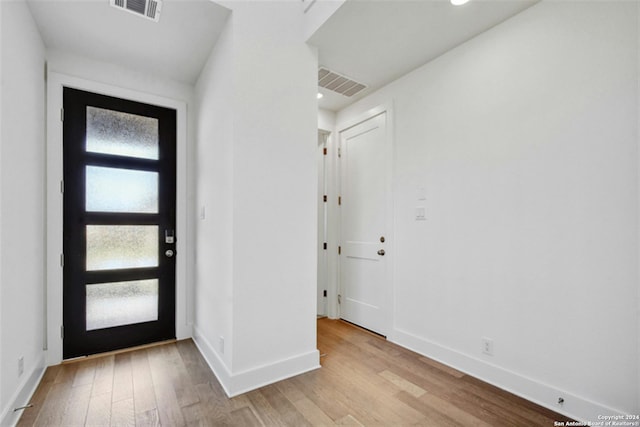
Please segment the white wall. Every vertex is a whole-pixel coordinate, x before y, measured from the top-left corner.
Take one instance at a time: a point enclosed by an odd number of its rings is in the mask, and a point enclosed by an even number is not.
[[[315,159],[317,92],[315,80],[317,65],[315,53],[300,40],[299,9],[294,2],[240,3],[234,8],[236,55],[237,103],[234,174],[234,330],[234,369],[242,370],[315,352],[316,344],[315,324],[316,228],[315,190],[317,175]]]
[[[307,6],[308,8],[304,15],[303,28],[303,37],[306,42],[347,0],[311,0],[308,2],[312,2],[312,6]]]
[[[13,407],[26,404],[22,400],[39,377],[44,364],[43,346],[44,304],[44,152],[44,46],[25,1],[0,2],[1,15],[2,93],[2,122],[0,152],[0,205],[1,209],[0,236],[0,346],[2,353],[0,364],[0,424],[11,423],[14,419]],[[18,376],[18,360],[24,357],[24,372]]]
[[[219,377],[229,377],[232,366],[233,343],[232,324],[233,294],[232,278],[233,258],[232,254],[233,226],[233,125],[235,106],[234,91],[233,20],[229,19],[214,48],[196,84],[197,144],[197,161],[195,167],[197,190],[196,202],[198,218],[196,225],[196,259],[195,292],[197,296],[195,303],[194,337]],[[225,341],[223,349],[220,341],[221,336]]]
[[[394,108],[396,258],[395,273],[395,311],[392,339],[554,409],[582,419],[595,421],[600,413],[639,413],[638,230],[638,16],[636,2],[542,2],[391,84],[339,113],[339,124],[372,107],[392,100]],[[495,356],[481,354],[481,336],[494,339]],[[427,221],[414,221],[414,207],[425,206]],[[426,188],[426,201],[418,201],[417,188]],[[562,407],[554,404],[561,395],[566,400]]]
[[[640,3],[637,3],[637,25],[638,27],[636,36],[637,40],[638,52],[636,56],[637,62],[637,99],[640,104]],[[640,384],[640,286],[637,295],[637,310],[638,314],[637,323],[638,327],[637,331],[638,349],[637,351],[638,367],[637,371],[638,379],[637,383]],[[637,119],[638,127],[636,131],[636,136],[640,145],[640,106],[637,112]],[[640,390],[638,390],[637,397],[637,407],[640,407]],[[640,247],[638,251],[638,262],[639,276],[640,274]],[[638,241],[640,242],[640,225],[637,230],[638,236]],[[639,187],[638,203],[640,208],[640,185]],[[638,169],[638,180],[640,183],[640,166]],[[638,161],[640,165],[640,149],[639,151]]]
[[[200,163],[198,169],[198,206],[205,205],[206,219],[198,222],[198,253],[198,308],[196,312],[196,339],[229,394],[235,394],[318,366],[315,329],[316,289],[316,220],[315,197],[317,173],[315,160],[317,119],[316,84],[317,62],[315,52],[303,43],[299,4],[294,2],[230,2],[222,3],[233,11],[226,29],[197,85],[211,94],[200,98],[198,141]],[[230,305],[217,314],[214,309],[225,303],[219,299],[230,299]],[[231,268],[214,269],[215,263],[231,261]],[[221,351],[218,334],[225,334],[225,353]],[[216,256],[226,251],[226,255],[216,261]],[[211,220],[222,222],[210,225]],[[221,165],[230,160],[230,166]]]
[[[329,132],[333,132],[335,126],[336,114],[335,112],[319,108],[318,111],[318,129]]]
[[[148,73],[114,64],[98,61],[55,49],[47,49],[46,56],[49,71],[60,73],[114,86],[187,102],[193,101],[193,86],[171,79],[155,76]]]
[[[2,125],[4,118],[2,112],[3,110],[2,105],[4,82],[3,57],[3,45],[1,37],[0,39],[0,147],[2,142]],[[4,400],[1,383],[3,384],[2,380],[3,376],[2,371],[2,353],[0,350],[0,410],[0,414],[4,412]],[[2,294],[2,283],[1,279],[2,275],[2,246],[0,243],[0,321],[2,318],[2,303],[3,299]],[[2,175],[0,172],[0,242],[2,242],[2,193]],[[2,23],[3,9],[0,5],[0,38],[2,35],[2,30],[3,26]],[[0,327],[0,343],[2,343],[2,327]],[[2,163],[2,150],[0,149],[0,166]]]

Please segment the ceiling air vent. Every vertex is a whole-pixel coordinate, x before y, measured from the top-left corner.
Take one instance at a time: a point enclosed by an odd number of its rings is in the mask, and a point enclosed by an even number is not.
[[[146,18],[158,22],[159,20],[162,3],[162,0],[109,0],[112,6]]]
[[[326,68],[320,68],[318,72],[318,85],[324,88],[341,94],[345,96],[350,97],[365,89],[367,86],[361,83],[359,83]]]

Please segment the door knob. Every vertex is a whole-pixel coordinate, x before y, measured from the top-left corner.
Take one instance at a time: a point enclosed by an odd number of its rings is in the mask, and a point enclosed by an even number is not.
[[[170,249],[169,249],[165,251],[165,255],[170,258],[171,257],[173,257],[174,253],[174,251]]]
[[[377,254],[381,256],[384,256],[385,254],[385,253],[384,249],[379,249],[381,250],[378,250]]]

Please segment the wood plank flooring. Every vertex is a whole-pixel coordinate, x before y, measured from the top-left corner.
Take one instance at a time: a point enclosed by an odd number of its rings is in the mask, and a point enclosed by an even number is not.
[[[322,368],[230,399],[226,395],[191,340],[187,340],[48,368],[32,400],[34,407],[24,411],[18,426],[281,426],[325,426],[336,425],[371,426],[552,426],[554,421],[568,421],[564,417],[439,363],[392,344],[381,338],[344,322],[324,318],[318,320],[318,339]]]

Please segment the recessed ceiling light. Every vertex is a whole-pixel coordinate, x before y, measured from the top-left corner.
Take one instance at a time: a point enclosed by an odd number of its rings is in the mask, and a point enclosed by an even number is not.
[[[323,94],[319,92],[317,94],[317,99],[319,99],[323,98]]]
[[[468,2],[470,0],[450,0],[451,4],[457,6],[463,5],[464,4]]]

